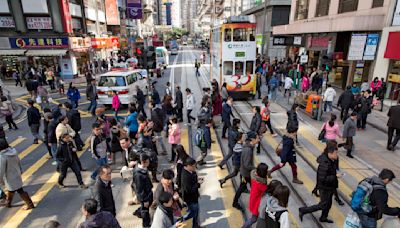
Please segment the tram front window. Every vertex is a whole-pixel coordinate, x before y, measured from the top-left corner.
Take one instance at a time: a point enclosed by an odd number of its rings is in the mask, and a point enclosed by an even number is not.
[[[244,62],[235,62],[235,75],[243,75],[244,67]]]
[[[225,29],[224,34],[224,41],[227,42],[231,42],[232,40],[232,30],[230,29]]]
[[[253,28],[248,28],[249,40],[250,41],[255,41],[255,35],[254,37],[255,31],[255,29]]]
[[[231,61],[225,61],[224,64],[224,75],[232,75],[233,71],[233,62]]]
[[[241,42],[239,41],[245,41],[247,40],[246,35],[246,29],[244,28],[237,28],[239,29],[234,29],[234,30],[233,34],[234,32],[233,41]]]

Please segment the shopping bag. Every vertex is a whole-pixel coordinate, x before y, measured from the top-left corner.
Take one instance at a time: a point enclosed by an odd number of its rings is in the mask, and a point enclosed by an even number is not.
[[[42,102],[42,100],[40,96],[37,96],[36,98],[36,102],[37,104],[41,104]]]
[[[355,212],[352,212],[348,214],[345,221],[343,225],[343,228],[361,228],[360,220],[358,216]]]

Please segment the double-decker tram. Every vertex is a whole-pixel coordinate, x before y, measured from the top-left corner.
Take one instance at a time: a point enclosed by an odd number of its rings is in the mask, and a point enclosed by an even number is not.
[[[256,77],[255,73],[256,53],[256,46],[255,33],[256,23],[250,23],[249,17],[244,16],[237,17],[231,17],[225,22],[212,30],[211,45],[210,51],[211,53],[211,65],[210,67],[211,77],[216,79],[221,86],[226,81],[229,95],[236,99],[244,99],[255,96],[256,92]]]

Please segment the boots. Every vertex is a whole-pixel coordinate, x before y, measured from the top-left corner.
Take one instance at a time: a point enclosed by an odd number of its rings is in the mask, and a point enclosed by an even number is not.
[[[35,208],[35,207],[30,197],[27,192],[22,192],[24,193],[20,194],[20,196],[25,203],[27,205],[23,208],[26,210],[29,210]]]
[[[9,190],[6,194],[6,198],[5,201],[0,203],[0,206],[4,206],[9,208],[11,207],[11,203],[14,197],[15,192],[11,192]]]

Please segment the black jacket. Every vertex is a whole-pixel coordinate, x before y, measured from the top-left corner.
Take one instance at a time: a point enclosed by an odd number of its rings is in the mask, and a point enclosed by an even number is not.
[[[88,84],[86,91],[87,99],[90,100],[97,99],[97,97],[95,85],[90,84],[89,86]]]
[[[237,139],[236,141],[239,132],[237,128],[235,127],[231,127],[228,132],[228,147],[232,150],[235,145],[237,141]]]
[[[287,112],[288,120],[287,127],[286,125],[286,130],[293,130],[297,131],[299,127],[299,124],[297,115],[298,114],[294,111],[291,110]]]
[[[282,163],[287,162],[296,162],[296,155],[294,145],[294,140],[290,137],[286,135],[285,134],[282,138],[282,151],[280,155],[281,161]]]
[[[351,90],[351,89],[349,90],[347,90],[341,94],[338,100],[338,106],[340,106],[342,108],[351,108],[354,104],[354,96]]]
[[[67,119],[68,117],[68,122],[72,129],[77,133],[81,130],[81,117],[79,111],[78,111],[75,109],[71,109],[66,113]]]
[[[39,110],[35,107],[29,107],[27,111],[28,125],[31,126],[33,124],[40,124],[41,115],[40,114]]]
[[[399,216],[400,214],[400,208],[398,207],[389,207],[387,203],[388,201],[388,193],[385,185],[383,181],[383,180],[376,176],[372,177],[372,184],[374,188],[370,196],[370,206],[371,204],[373,210],[372,211],[368,216],[372,218],[374,218],[378,220],[381,219],[383,214],[393,216]],[[375,187],[375,186],[377,186],[380,185],[379,187]]]
[[[47,134],[48,140],[47,138],[49,144],[50,143],[57,143],[56,130],[57,124],[58,126],[58,121],[54,120],[52,120],[48,125]]]
[[[154,132],[160,132],[163,130],[165,118],[165,114],[163,110],[159,107],[156,107],[151,110],[151,122],[152,120],[154,124],[153,129]]]
[[[230,124],[231,120],[230,118],[231,116],[234,117],[231,106],[229,104],[225,103],[224,103],[222,107],[222,113],[221,115],[222,121],[227,123]]]
[[[398,129],[400,129],[400,105],[396,105],[398,106],[392,106],[389,110],[387,116],[389,117],[388,121],[387,126],[390,127]]]
[[[338,179],[336,175],[336,163],[328,157],[328,155],[324,153],[317,158],[317,161],[319,164],[317,171],[317,179],[318,189],[328,190],[332,190],[332,191],[338,188]]]
[[[100,211],[107,211],[114,215],[115,217],[116,213],[116,209],[111,186],[111,181],[106,184],[98,177],[95,184],[93,189],[95,198],[98,202],[99,203]]]
[[[176,90],[175,97],[176,110],[177,109],[182,109],[183,107],[183,96],[181,91],[180,90]]]
[[[137,102],[139,106],[143,106],[145,102],[145,97],[143,91],[139,89],[137,92],[136,96]]]
[[[141,202],[148,202],[151,204],[153,200],[153,195],[152,188],[153,186],[147,169],[142,169],[144,168],[137,167],[134,172],[134,178],[136,193],[137,199]]]
[[[63,163],[72,163],[74,160],[74,154],[72,153],[76,153],[76,149],[74,145],[72,141],[70,142],[65,142],[62,140],[60,140],[60,142],[58,145],[56,156],[57,160],[58,160]],[[72,150],[74,150],[75,148],[75,151]]]
[[[139,160],[139,153],[138,155],[137,151],[133,145],[131,144],[127,150],[127,152],[125,151],[123,152],[123,156],[122,156],[125,166],[128,166],[128,163],[132,161],[134,161],[138,162]]]
[[[192,173],[183,168],[182,170],[181,179],[181,185],[182,197],[184,201],[188,204],[193,203],[198,203],[198,199],[200,195],[199,192],[200,185],[198,182],[198,177],[196,172],[192,172]]]
[[[250,130],[255,132],[258,133],[258,131],[261,125],[262,117],[261,119],[261,114],[259,113],[255,113],[255,114],[252,119],[250,127]]]

